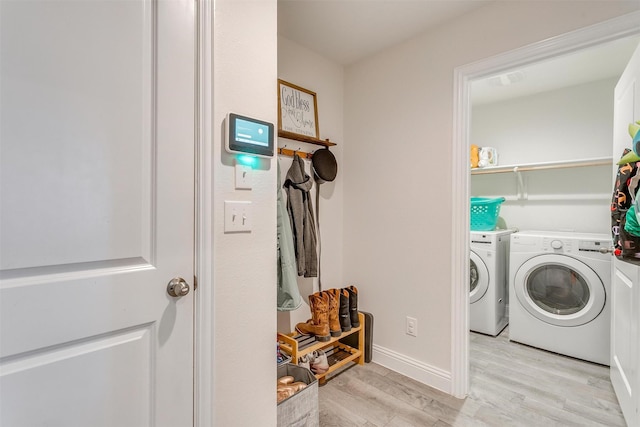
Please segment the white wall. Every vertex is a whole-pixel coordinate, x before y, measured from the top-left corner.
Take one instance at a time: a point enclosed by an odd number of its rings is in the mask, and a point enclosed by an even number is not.
[[[613,128],[613,92],[617,79],[612,78],[494,103],[473,106],[470,134],[471,143],[481,146],[494,146],[499,154],[499,161],[502,165],[595,158],[611,156]],[[610,165],[594,167],[530,172],[521,172],[526,184],[527,193],[524,200],[518,200],[517,179],[516,174],[471,175],[471,196],[506,197],[507,201],[501,207],[501,227],[525,229],[574,231],[608,233],[610,225],[610,206],[612,186]]]
[[[276,165],[275,160],[262,160],[253,170],[253,190],[234,190],[234,157],[225,152],[223,146],[223,118],[230,111],[277,123],[277,0],[216,0],[213,27],[213,134],[212,161],[213,214],[212,222],[213,238],[213,316],[214,336],[213,383],[213,419],[216,426],[276,426],[276,396],[274,387],[276,376]],[[251,233],[225,234],[223,230],[224,200],[247,200],[253,203],[253,229]]]
[[[338,163],[338,173],[334,181],[320,184],[320,206],[321,280],[323,289],[347,287],[343,280],[343,177],[344,165],[342,152],[344,144],[343,131],[343,67],[330,61],[286,38],[278,37],[278,78],[317,93],[318,119],[320,139],[329,139],[337,145],[330,148]],[[308,301],[308,295],[318,290],[318,279],[298,277],[298,284],[304,303],[302,307],[293,312],[278,312],[278,331],[289,332],[295,328],[296,323],[306,321],[310,316]],[[312,152],[323,147],[280,138],[279,146],[308,152]],[[292,157],[279,156],[281,168],[282,183],[292,162]],[[305,159],[307,173],[313,176],[310,161]],[[312,191],[312,200],[315,212],[315,192],[318,187],[314,184]]]
[[[442,26],[348,67],[345,71],[344,219],[344,279],[360,285],[361,308],[374,314],[374,359],[420,380],[446,390],[450,390],[451,354],[451,248],[450,235],[452,227],[451,215],[448,211],[452,198],[465,195],[452,194],[450,166],[455,154],[451,152],[453,121],[453,74],[456,67],[639,9],[638,2],[585,1],[559,2],[520,1],[516,2],[495,2]],[[418,318],[418,337],[410,337],[404,333],[406,315]]]
[[[611,156],[611,141],[613,129],[613,91],[618,78],[612,78],[490,104],[473,105],[472,112],[470,142],[479,146],[492,146],[498,149],[500,164],[515,164]]]

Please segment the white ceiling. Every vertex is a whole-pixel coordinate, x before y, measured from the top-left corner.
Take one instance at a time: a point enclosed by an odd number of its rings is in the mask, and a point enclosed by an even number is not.
[[[473,104],[484,104],[503,100],[586,83],[594,81],[619,77],[640,41],[640,37],[631,37],[588,48],[578,52],[531,65],[527,67],[509,71],[499,76],[495,76],[473,82],[471,94]],[[506,85],[500,85],[500,81],[509,83],[512,79],[518,81]]]
[[[431,27],[437,25],[478,8],[491,0],[278,0],[278,34],[304,46],[339,64],[347,65],[392,45],[413,37]]]
[[[283,36],[339,64],[348,65],[402,41],[409,39],[427,30],[485,5],[492,0],[278,0],[278,34]],[[522,78],[519,82],[505,86],[495,86],[495,78],[474,82],[472,88],[473,103],[486,103],[597,80],[619,76],[640,39],[635,37],[584,50],[580,52],[533,65],[524,69],[514,70],[516,78]],[[514,74],[501,77],[504,82],[513,79]]]

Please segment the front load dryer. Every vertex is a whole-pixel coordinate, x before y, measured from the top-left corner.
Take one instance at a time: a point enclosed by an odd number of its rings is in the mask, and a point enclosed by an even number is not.
[[[470,258],[470,330],[493,336],[497,335],[504,329],[508,322],[508,312],[506,308],[508,300],[507,291],[508,278],[507,274],[509,250],[509,235],[514,232],[510,230],[499,230],[495,231],[470,231]]]
[[[509,340],[518,342],[565,355],[609,366],[610,342],[610,294],[612,257],[610,253],[611,239],[609,235],[565,232],[524,231],[511,236],[509,280],[510,306]]]

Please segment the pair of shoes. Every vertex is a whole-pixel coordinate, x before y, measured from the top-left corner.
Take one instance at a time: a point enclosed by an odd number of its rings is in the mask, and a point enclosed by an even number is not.
[[[327,357],[325,352],[320,349],[304,355],[300,357],[298,362],[298,366],[304,367],[310,370],[316,374],[323,374],[328,370],[329,366]]]
[[[342,331],[346,332],[351,330],[352,327],[359,327],[360,325],[358,314],[358,289],[352,285],[348,287],[340,289],[339,320]]]
[[[277,404],[291,396],[302,389],[306,388],[307,384],[303,382],[295,382],[293,376],[283,376],[277,380]]]
[[[343,332],[350,331],[352,327],[358,327],[360,324],[358,314],[358,304],[357,300],[358,294],[358,290],[354,285],[341,289],[330,289],[324,292],[329,294],[329,328],[331,337],[340,337]]]
[[[359,327],[360,325],[358,314],[358,291],[356,287],[352,285],[348,287],[340,289],[333,289],[319,292],[309,295],[309,300],[312,318],[303,323],[298,323],[295,330],[304,335],[314,335],[318,341],[324,342],[329,341],[331,337],[339,337],[344,332],[350,331],[352,327]]]
[[[328,358],[323,350],[317,350],[311,353],[306,356],[311,356],[310,367],[311,365],[311,371],[315,374],[322,374],[326,373],[329,368]]]
[[[309,296],[309,300],[312,314],[312,318],[305,323],[298,324],[295,329],[301,333],[307,335],[315,335],[318,341],[328,341],[331,337],[339,337],[342,332],[340,325],[338,313],[339,307],[339,296],[337,288],[326,291],[317,292]]]

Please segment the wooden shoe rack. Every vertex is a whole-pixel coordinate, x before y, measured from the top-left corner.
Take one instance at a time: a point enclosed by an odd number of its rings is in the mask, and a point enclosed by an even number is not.
[[[365,356],[364,352],[365,344],[365,322],[363,313],[358,313],[360,323],[360,327],[352,328],[349,332],[344,332],[338,337],[331,337],[329,341],[321,342],[316,340],[314,336],[294,333],[286,334],[278,333],[278,338],[281,350],[291,355],[291,363],[298,365],[299,358],[316,350],[323,350],[327,356],[329,364],[329,368],[326,373],[314,375],[322,383],[326,382],[326,377],[337,370],[350,363],[355,363],[363,366],[365,362]],[[358,334],[358,344],[357,348],[345,344],[338,341],[353,334]]]

